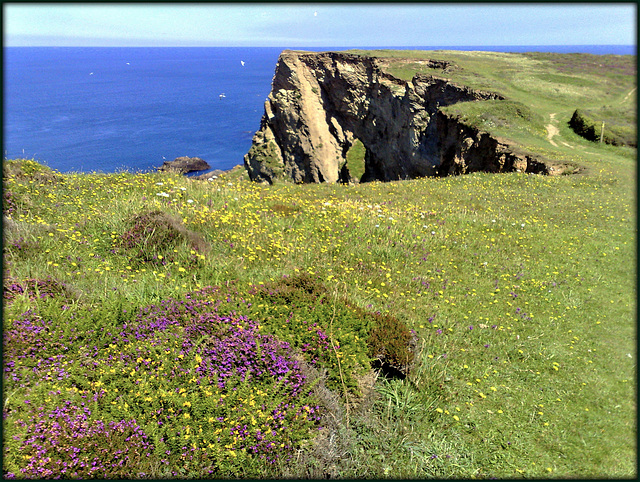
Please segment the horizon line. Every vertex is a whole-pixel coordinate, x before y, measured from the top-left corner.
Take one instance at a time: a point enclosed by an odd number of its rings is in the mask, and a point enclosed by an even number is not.
[[[562,47],[585,46],[614,46],[637,47],[637,44],[614,43],[591,43],[557,44],[473,44],[465,45],[461,44],[451,45],[396,45],[355,45],[351,46],[343,45],[296,45],[296,47],[315,48],[383,48],[387,49],[400,48],[425,47]],[[86,48],[90,47],[95,48],[288,48],[284,45],[271,45],[267,46],[261,45],[3,45],[3,48],[30,47],[47,48],[45,47],[58,48]]]

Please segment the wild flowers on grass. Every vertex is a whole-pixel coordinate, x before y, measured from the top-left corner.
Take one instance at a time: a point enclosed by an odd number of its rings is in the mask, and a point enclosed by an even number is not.
[[[615,459],[613,450],[590,451],[600,439],[626,451],[630,405],[624,401],[632,389],[632,329],[619,337],[633,305],[633,285],[626,278],[633,255],[633,215],[620,180],[610,175],[550,178],[521,175],[483,175],[349,186],[263,186],[225,179],[203,182],[155,174],[65,175],[54,181],[14,173],[5,181],[13,194],[12,229],[6,232],[4,297],[5,471],[26,478],[41,465],[54,473],[66,464],[86,476],[100,450],[90,440],[121,429],[125,440],[138,426],[138,463],[93,471],[101,476],[192,477],[240,477],[301,476],[401,477],[536,476],[586,474],[589,456],[597,453],[602,466]],[[87,423],[81,443],[62,437],[55,447],[87,447],[75,458],[37,440],[55,423],[48,416],[62,409],[71,422]],[[206,240],[207,252],[196,249],[196,239]],[[383,368],[375,385],[371,366]],[[172,199],[159,198],[157,181]]]
[[[148,437],[134,420],[111,421],[107,423],[92,418],[92,411],[83,405],[79,407],[66,400],[64,405],[56,407],[50,412],[33,415],[27,421],[19,420],[15,423],[24,433],[23,438],[17,447],[4,455],[16,457],[25,461],[18,473],[10,472],[5,473],[5,478],[128,478],[133,477],[140,478],[150,475],[144,470],[152,470],[150,465],[152,447],[148,441]]]
[[[19,474],[26,477],[87,476],[124,476],[132,470],[159,475],[162,466],[189,468],[189,475],[231,475],[242,466],[244,458],[258,457],[272,463],[290,453],[319,421],[320,412],[309,396],[310,389],[299,365],[305,361],[293,359],[289,344],[258,331],[258,323],[241,316],[219,316],[214,302],[191,299],[181,300],[172,299],[145,308],[111,331],[100,330],[101,341],[91,345],[78,344],[74,362],[67,356],[69,337],[65,337],[64,328],[30,311],[11,321],[4,334],[6,360],[5,377],[8,386],[27,394],[35,386],[47,386],[58,391],[37,402],[50,405],[63,400],[68,410],[78,410],[64,394],[97,408],[94,416],[107,418],[88,420],[91,411],[85,409],[81,421],[75,414],[62,431],[49,432],[60,425],[55,416],[33,413],[33,403],[9,411],[18,427],[28,428],[19,445],[5,453],[10,467],[20,467]],[[122,434],[132,422],[139,431],[150,464],[129,461],[128,452],[119,452],[120,465],[107,467],[94,463],[109,455],[101,447],[115,430]],[[35,366],[26,374],[19,367],[33,362]],[[72,437],[69,431],[78,426],[85,430]],[[69,461],[58,453],[68,449],[72,451]],[[19,458],[27,455],[30,464],[22,466]],[[69,437],[74,439],[74,447],[66,447]],[[95,339],[95,334],[84,332],[85,336]],[[124,414],[129,422],[119,420]],[[28,416],[30,423],[21,421]]]

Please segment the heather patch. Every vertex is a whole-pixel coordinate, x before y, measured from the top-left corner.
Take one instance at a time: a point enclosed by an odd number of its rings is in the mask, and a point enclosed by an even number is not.
[[[20,443],[12,447],[8,443],[5,452],[5,478],[33,478],[37,479],[60,478],[128,478],[132,476],[143,479],[152,470],[150,461],[153,447],[149,442],[148,437],[134,420],[111,421],[106,423],[102,420],[92,418],[92,411],[83,404],[79,407],[67,400],[62,406],[58,406],[49,412],[31,416],[27,421],[17,420],[16,425],[24,432],[22,437],[13,435],[14,441],[20,439]],[[23,465],[15,465],[16,459],[25,461]]]
[[[15,444],[4,453],[14,474],[28,477],[89,476],[112,477],[135,473],[157,476],[232,476],[245,474],[254,459],[270,464],[289,457],[320,420],[320,409],[310,396],[311,388],[290,345],[270,335],[259,333],[259,324],[245,317],[217,315],[215,302],[170,299],[123,316],[123,320],[89,333],[65,329],[32,311],[26,312],[10,321],[5,334],[5,381],[7,389],[17,394],[5,408],[5,422],[16,424],[18,448]],[[70,399],[91,402],[97,420],[68,422],[60,432],[58,424],[34,412],[32,407],[42,404],[46,408],[56,403],[71,404]],[[108,433],[124,433],[135,426],[146,451],[143,461],[126,458],[131,452],[117,452],[124,462],[116,467],[102,465],[97,462],[113,455],[105,443]],[[71,323],[80,326],[88,321],[70,314]],[[29,454],[29,463],[24,467],[19,460]],[[75,438],[69,434],[76,426],[80,431]],[[118,428],[126,420],[134,424]],[[54,391],[44,394],[43,385]],[[26,425],[22,421],[26,416],[32,421]]]
[[[406,324],[388,314],[384,315],[367,311],[356,306],[335,291],[331,293],[316,277],[306,274],[302,274],[271,282],[250,286],[246,293],[241,293],[210,288],[190,295],[215,300],[221,312],[233,312],[237,310],[255,319],[261,319],[261,331],[275,334],[279,339],[286,340],[303,354],[307,361],[327,371],[326,386],[344,394],[347,400],[360,397],[363,388],[360,382],[371,368],[373,364],[390,375],[404,377],[409,370],[413,360],[415,347],[415,335]]]
[[[317,431],[325,417],[335,417],[345,410],[332,393],[339,393],[351,408],[360,400],[372,361],[365,341],[383,325],[395,332],[407,349],[410,331],[389,317],[366,312],[333,295],[314,277],[303,275],[264,285],[256,285],[244,292],[210,286],[178,298],[169,298],[137,310],[115,305],[110,316],[103,310],[67,307],[64,326],[56,322],[52,303],[42,303],[39,311],[30,310],[9,318],[4,326],[5,382],[13,395],[5,406],[5,420],[15,423],[15,440],[5,453],[14,474],[28,477],[99,476],[124,473],[131,465],[104,466],[97,462],[107,453],[98,447],[108,431],[126,419],[139,428],[148,456],[135,466],[139,473],[154,476],[247,476],[259,460],[269,465],[291,463],[292,454]],[[54,432],[60,439],[47,444],[37,444],[51,429],[32,408],[56,410],[61,403],[68,407],[72,402],[92,406],[94,418],[79,424],[83,431],[71,447],[64,450],[70,429]],[[32,453],[29,464],[21,466],[16,453]],[[380,342],[376,347],[389,346],[379,360],[393,352],[395,345]],[[24,426],[25,417],[33,422]]]

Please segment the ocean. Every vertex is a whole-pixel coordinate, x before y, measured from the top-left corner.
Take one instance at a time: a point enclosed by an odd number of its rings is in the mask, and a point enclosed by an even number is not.
[[[252,136],[258,129],[278,57],[283,48],[269,47],[126,48],[98,47],[4,47],[4,94],[3,153],[5,159],[23,158],[34,159],[61,172],[116,172],[122,170],[145,172],[159,167],[165,161],[181,156],[200,157],[209,163],[213,169],[229,169],[242,162],[251,145]],[[636,46],[546,46],[450,47],[405,47],[423,50],[484,50],[508,52],[545,51],[549,52],[636,55]],[[300,47],[300,50],[320,51],[345,49]]]

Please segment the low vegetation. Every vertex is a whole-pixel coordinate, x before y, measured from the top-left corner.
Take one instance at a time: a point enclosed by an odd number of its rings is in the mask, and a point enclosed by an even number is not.
[[[613,145],[617,145],[637,147],[637,137],[636,129],[627,123],[621,125],[617,118],[610,114],[605,117],[604,110],[599,115],[593,112],[586,112],[576,109],[569,122],[569,126],[573,129],[575,133],[590,141],[601,142]],[[600,125],[596,125],[595,117],[608,120],[602,120]]]
[[[579,175],[480,174],[385,183],[299,185],[251,183],[241,169],[204,181],[169,173],[62,174],[29,159],[4,160],[3,476],[9,478],[636,478],[636,249],[635,148],[588,142],[566,125],[578,97],[525,99],[513,97],[495,111],[459,113],[517,134],[529,150],[581,166]],[[553,146],[543,129],[552,112],[559,120]],[[482,54],[455,53],[455,61],[482,64]],[[549,62],[545,56],[523,55],[522,63]],[[574,65],[562,64],[568,75],[577,76]]]
[[[351,180],[355,181],[359,181],[362,177],[365,171],[365,150],[364,146],[360,140],[356,139],[353,144],[349,149],[346,156],[346,164]]]

